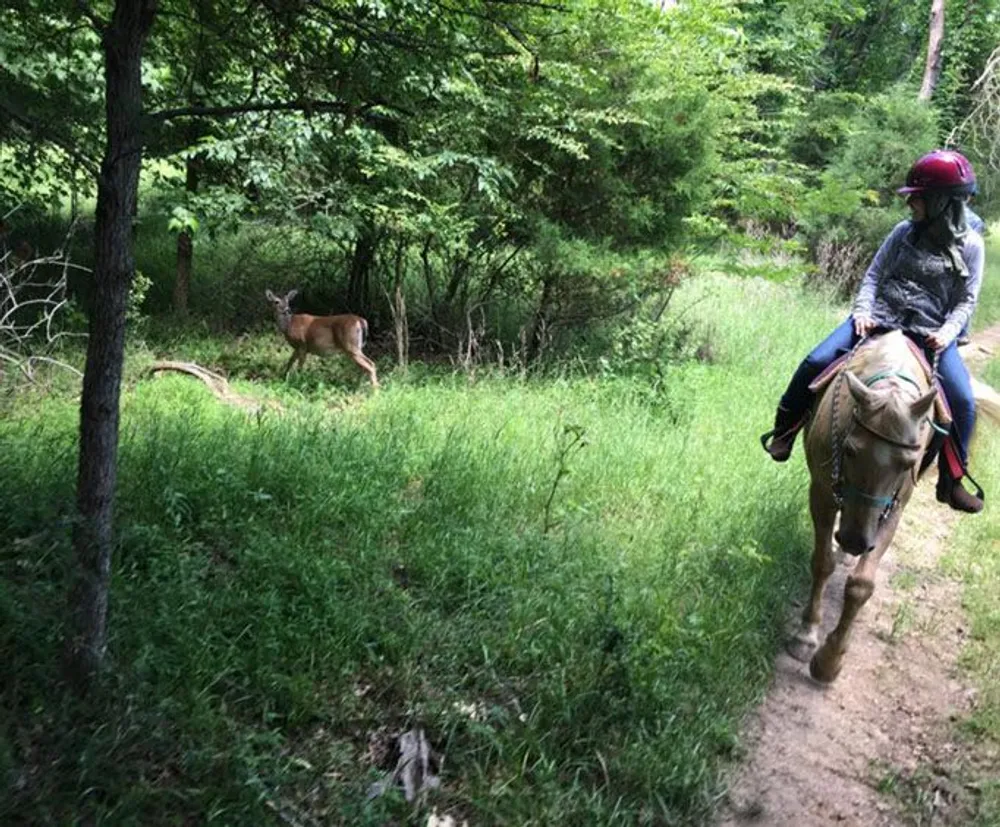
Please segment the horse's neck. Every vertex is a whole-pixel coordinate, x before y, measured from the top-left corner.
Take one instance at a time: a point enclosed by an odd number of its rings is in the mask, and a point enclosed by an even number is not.
[[[859,353],[845,368],[850,370],[863,382],[871,386],[876,385],[881,389],[889,389],[908,398],[916,398],[928,390],[930,386],[925,370],[904,340],[900,335],[899,340],[886,342],[884,347],[874,346],[869,351]],[[888,384],[881,384],[887,380]]]
[[[881,376],[891,381],[886,387],[906,398],[916,398],[929,387],[925,375],[908,347],[901,338],[897,341],[876,341],[871,347],[861,350],[852,357],[838,376],[830,383],[817,401],[810,424],[810,431],[815,431],[814,450],[828,450],[831,434],[843,434],[848,429],[856,407],[844,372],[849,370],[859,379],[866,383]],[[912,384],[902,376],[911,378],[916,384]]]

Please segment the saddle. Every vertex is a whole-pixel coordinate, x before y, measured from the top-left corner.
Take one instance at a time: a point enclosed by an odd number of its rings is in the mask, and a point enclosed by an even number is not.
[[[925,378],[929,385],[937,390],[934,407],[934,424],[945,429],[949,428],[953,420],[952,414],[942,387],[931,365],[928,361],[921,347],[907,336],[905,340],[911,352],[922,369]],[[809,384],[809,390],[818,395],[825,388],[846,368],[851,358],[858,353],[856,349],[844,353],[836,359],[818,376]],[[861,345],[862,349],[870,345],[871,339]]]

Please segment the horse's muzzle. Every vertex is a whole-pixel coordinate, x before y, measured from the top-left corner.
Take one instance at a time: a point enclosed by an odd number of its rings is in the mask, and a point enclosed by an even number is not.
[[[866,536],[864,534],[848,530],[842,530],[835,533],[835,538],[843,551],[855,556],[860,556],[872,551],[875,547],[875,543]]]

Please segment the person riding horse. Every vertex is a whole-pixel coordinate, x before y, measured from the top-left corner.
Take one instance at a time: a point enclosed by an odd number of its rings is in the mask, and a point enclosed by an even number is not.
[[[884,240],[867,271],[855,297],[850,316],[801,362],[778,405],[773,430],[762,438],[766,450],[775,461],[784,462],[789,458],[796,435],[807,419],[815,398],[808,385],[842,354],[870,335],[898,328],[937,356],[938,376],[953,416],[951,431],[940,457],[936,498],[957,510],[975,514],[983,509],[983,498],[969,493],[960,482],[965,473],[976,415],[973,387],[955,341],[975,312],[983,275],[984,243],[981,233],[969,227],[967,201],[976,191],[976,178],[970,162],[958,151],[936,150],[919,158],[910,169],[904,186],[896,191],[905,196],[912,218],[899,223]]]

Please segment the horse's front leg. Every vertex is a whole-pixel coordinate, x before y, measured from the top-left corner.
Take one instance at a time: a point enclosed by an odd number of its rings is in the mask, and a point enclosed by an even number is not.
[[[902,513],[902,505],[893,510],[879,529],[874,550],[861,557],[845,584],[843,607],[839,622],[810,661],[810,672],[813,678],[824,683],[831,683],[839,675],[857,614],[873,593],[877,568],[894,535]]]
[[[814,530],[814,548],[812,560],[812,583],[810,597],[803,613],[800,629],[788,644],[788,652],[799,661],[808,661],[819,643],[819,635],[822,619],[822,597],[825,586],[836,566],[832,545],[832,535],[837,509],[828,487],[814,482],[810,485],[810,508]]]

